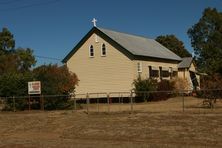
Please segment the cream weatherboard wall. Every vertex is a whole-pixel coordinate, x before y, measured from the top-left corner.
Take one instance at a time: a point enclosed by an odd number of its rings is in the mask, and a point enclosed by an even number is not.
[[[94,32],[86,41],[76,52],[67,62],[67,65],[70,71],[76,73],[79,79],[79,84],[76,88],[76,93],[88,93],[109,92],[118,92],[129,91],[133,88],[132,84],[134,77],[134,65],[132,60],[131,60],[110,44],[103,39],[98,36]],[[106,44],[106,56],[101,56],[101,50],[102,44]],[[94,48],[94,57],[89,57],[89,49],[92,44]],[[97,42],[96,40],[97,37]]]

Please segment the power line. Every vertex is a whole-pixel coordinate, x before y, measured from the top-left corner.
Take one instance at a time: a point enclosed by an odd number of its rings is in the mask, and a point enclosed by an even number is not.
[[[4,9],[0,9],[0,11],[4,11],[15,10],[27,8],[39,6],[46,5],[48,5],[56,3],[61,0],[51,0],[47,1],[38,3],[27,4],[25,5],[17,6],[9,8]],[[13,3],[13,1],[9,1],[8,4],[9,2]],[[14,2],[16,2],[15,0]]]
[[[47,59],[59,61],[60,61],[61,63],[62,59],[51,57],[44,56],[36,55],[35,56],[35,57],[45,59]]]

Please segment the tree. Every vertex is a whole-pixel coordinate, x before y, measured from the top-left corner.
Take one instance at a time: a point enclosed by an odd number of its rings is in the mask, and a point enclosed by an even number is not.
[[[77,76],[73,73],[69,72],[68,68],[65,66],[58,67],[57,65],[53,65],[49,64],[51,65],[45,65],[38,67],[35,69],[33,71],[36,80],[41,81],[42,90],[42,94],[45,95],[56,95],[55,98],[44,98],[44,101],[45,109],[51,110],[52,109],[61,109],[65,107],[67,105],[69,97],[66,96],[69,95],[69,94],[74,92],[75,86],[76,85],[78,84],[78,80]],[[65,95],[65,96],[61,96],[61,95]]]
[[[0,31],[0,54],[4,53],[10,50],[14,49],[15,45],[15,41],[13,37],[13,35],[7,28],[3,28],[2,31],[1,33]]]
[[[34,55],[33,56],[33,51],[29,48],[25,49],[21,48],[19,48],[15,50],[11,50],[10,52],[2,54],[0,54],[0,74],[9,73],[17,73],[21,72],[23,73],[29,71],[30,71],[31,67],[35,65],[36,61]]]
[[[0,96],[10,96],[8,97],[17,96],[26,96],[28,87],[27,86],[28,81],[34,80],[31,71],[31,67],[36,63],[35,58],[33,54],[33,52],[30,48],[24,49],[22,48],[14,49],[15,45],[15,41],[12,34],[7,28],[3,28],[1,33],[0,31]],[[24,109],[24,108],[26,104],[26,100],[23,98],[18,98],[16,101],[16,108],[19,109]],[[10,110],[13,106],[12,99],[7,99],[7,103],[6,108]]]
[[[17,56],[14,54],[0,54],[0,75],[12,73],[17,73],[17,69],[18,65],[17,60]]]
[[[54,65],[48,64],[50,65],[43,65],[34,69],[33,72],[36,80],[43,82],[42,83],[42,94],[49,95],[57,95],[68,94],[73,92],[75,88],[75,84],[76,86],[78,82],[78,80],[77,76],[73,73],[69,72],[68,68],[66,66],[62,66]]]
[[[29,48],[26,49],[22,48],[14,49],[15,47],[15,41],[13,37],[13,35],[7,28],[3,28],[2,31],[1,33],[0,31],[0,74],[6,73],[25,72],[30,70],[31,66],[35,65],[36,62],[33,54],[33,50],[32,50]]]
[[[78,82],[78,78],[74,73],[70,73],[67,67],[65,66],[49,65],[45,65],[38,67],[33,70],[31,68],[36,62],[35,58],[33,54],[33,50],[29,48],[19,48],[15,49],[15,41],[12,34],[7,28],[3,28],[2,32],[0,32],[0,96],[26,96],[28,87],[28,81],[36,80],[41,81],[42,87],[42,95],[62,95],[67,96],[71,93],[74,92],[75,86]],[[55,98],[46,98],[44,103],[46,109],[56,109],[61,108],[61,106],[67,102],[69,98],[67,97],[59,97]],[[20,101],[16,100],[16,108],[24,109],[27,103],[25,98],[20,97]],[[7,103],[8,109],[11,109],[13,104],[12,100],[9,99]]]
[[[15,50],[15,53],[17,56],[18,70],[22,72],[29,71],[31,67],[35,65],[36,61],[34,56],[33,54],[33,50],[32,50],[29,48],[25,49],[23,48],[19,48]]]
[[[202,16],[199,21],[188,30],[188,34],[191,40],[192,48],[193,46],[197,59],[197,64],[201,71],[205,72],[209,74],[218,73],[222,74],[222,22],[222,13],[217,11],[217,9],[213,8],[206,8],[204,11]]]
[[[32,73],[28,72],[26,73],[7,73],[0,75],[0,96],[26,96],[28,91],[28,86],[27,88],[28,81],[33,80]]]
[[[175,35],[168,35],[164,36],[160,35],[162,36],[158,36],[155,40],[164,46],[169,49],[176,54],[181,57],[191,57],[191,55],[185,48],[183,42],[178,39],[177,39]]]
[[[34,80],[33,79],[32,73],[28,72],[26,73],[5,73],[1,75],[0,76],[0,96],[3,97],[22,96],[27,96],[28,89],[27,85],[28,81]],[[27,101],[25,98],[21,97],[17,98],[16,97],[15,105],[16,109],[20,110],[24,110],[26,105],[27,105]],[[7,110],[12,110],[13,108],[13,100],[12,98],[8,98],[7,100],[6,98],[6,105],[4,109]]]

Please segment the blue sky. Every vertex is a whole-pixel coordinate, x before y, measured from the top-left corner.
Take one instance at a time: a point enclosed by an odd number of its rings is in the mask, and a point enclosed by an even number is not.
[[[58,59],[63,59],[78,42],[92,27],[91,19],[95,17],[98,21],[96,26],[100,27],[133,34],[140,35],[155,39],[158,35],[175,34],[180,40],[184,42],[186,48],[192,53],[192,48],[186,31],[199,20],[202,15],[203,10],[208,7],[214,7],[221,11],[222,11],[222,0],[0,0],[0,29],[7,27],[14,35],[16,42],[16,47],[30,48],[34,50],[34,54],[40,56],[57,58]],[[61,64],[60,60],[52,60],[44,58],[36,58],[38,62],[37,65],[53,63]]]

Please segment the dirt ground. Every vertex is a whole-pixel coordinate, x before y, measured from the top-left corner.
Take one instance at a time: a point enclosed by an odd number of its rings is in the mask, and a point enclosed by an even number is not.
[[[115,147],[119,148],[150,147],[202,147],[222,147],[222,110],[220,107],[221,102],[219,102],[215,109],[209,109],[201,107],[201,103],[198,99],[190,98],[186,99],[185,104],[185,112],[182,113],[181,102],[174,98],[166,101],[139,104],[134,106],[134,112],[132,113],[124,110],[124,106],[112,105],[109,112],[97,112],[97,105],[91,106],[89,114],[87,114],[85,110],[74,111],[70,110],[64,111],[40,111],[6,112],[0,112],[0,148],[16,148],[63,147],[83,147],[108,148]],[[99,109],[106,109],[107,107],[100,104]],[[129,109],[129,105],[125,105],[125,108]]]

